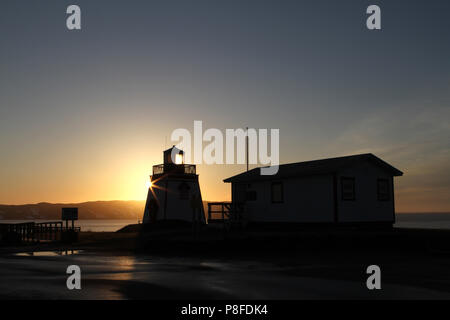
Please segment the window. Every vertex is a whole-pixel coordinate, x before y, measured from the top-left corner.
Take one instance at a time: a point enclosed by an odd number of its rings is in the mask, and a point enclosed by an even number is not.
[[[389,201],[390,199],[390,195],[389,180],[387,179],[378,179],[377,182],[377,196],[379,201]]]
[[[341,179],[341,186],[342,200],[349,201],[354,201],[355,199],[355,178],[343,177]]]
[[[247,191],[246,194],[246,201],[256,201],[257,199],[257,195],[256,191],[252,190],[251,191]]]
[[[283,194],[283,184],[280,182],[273,182],[271,186],[271,197],[272,203],[281,203],[284,201]]]

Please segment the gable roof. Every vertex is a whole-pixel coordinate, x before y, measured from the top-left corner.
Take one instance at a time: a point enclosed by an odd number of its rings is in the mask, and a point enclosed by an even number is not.
[[[340,157],[295,163],[280,165],[279,168],[278,173],[274,175],[260,175],[260,168],[256,168],[228,178],[222,181],[227,182],[245,182],[263,180],[267,180],[284,178],[322,174],[330,174],[336,172],[339,168],[346,167],[365,161],[370,161],[389,172],[394,176],[402,176],[404,173],[374,155],[370,153],[362,154]]]

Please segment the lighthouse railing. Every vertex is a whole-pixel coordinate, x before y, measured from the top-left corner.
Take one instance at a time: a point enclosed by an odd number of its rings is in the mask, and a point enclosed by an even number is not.
[[[196,165],[188,164],[159,164],[161,165],[157,165],[153,166],[153,175],[159,175],[169,173],[186,174],[191,175],[195,175],[196,173]]]

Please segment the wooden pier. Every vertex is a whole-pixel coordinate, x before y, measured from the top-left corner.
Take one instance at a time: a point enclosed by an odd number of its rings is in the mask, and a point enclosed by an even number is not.
[[[70,239],[74,239],[74,235],[77,235],[80,231],[80,227],[75,227],[69,228],[68,226],[64,227],[62,221],[52,221],[50,222],[42,222],[38,223],[34,222],[19,223],[5,224],[0,222],[0,242],[42,242],[61,241]]]

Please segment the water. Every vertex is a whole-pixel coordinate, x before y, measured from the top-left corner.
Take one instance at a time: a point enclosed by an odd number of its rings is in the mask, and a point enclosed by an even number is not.
[[[13,254],[14,256],[23,257],[54,257],[72,255],[79,254],[83,252],[82,250],[61,250],[59,251],[40,251],[22,252]]]
[[[394,280],[383,282],[383,289],[376,293],[369,291],[358,277],[337,276],[329,278],[321,275],[334,274],[337,267],[345,275],[361,273],[360,264],[367,258],[352,255],[338,259],[331,258],[332,262],[315,254],[306,261],[303,255],[300,260],[280,260],[256,261],[241,259],[207,259],[191,257],[160,257],[148,255],[112,256],[79,250],[65,251],[23,252],[12,254],[0,255],[0,299],[182,299],[333,299],[337,297],[345,299],[450,299],[450,290],[443,291],[420,285],[416,281]],[[404,228],[440,228],[450,229],[450,213],[448,214],[398,214],[396,227]],[[414,273],[424,278],[435,277],[429,283],[445,282],[448,260],[444,260],[430,267],[428,259],[414,258],[416,269]],[[132,220],[80,220],[75,223],[85,231],[116,231],[122,227],[138,221]],[[68,265],[78,265],[82,270],[82,290],[67,290],[66,283],[67,277],[66,270]],[[404,270],[410,268],[412,258],[408,259],[387,256],[384,263],[388,263],[391,270]],[[3,220],[2,222],[24,222]]]
[[[258,300],[275,299],[436,299],[450,299],[450,293],[418,286],[413,280],[411,285],[392,283],[388,281],[383,281],[383,289],[373,293],[365,287],[365,278],[362,283],[359,276],[354,279],[320,277],[332,272],[337,265],[320,263],[307,264],[297,263],[287,265],[270,262],[251,261],[207,260],[200,258],[189,258],[177,257],[167,258],[143,255],[139,256],[108,256],[81,253],[70,255],[62,255],[57,257],[53,255],[33,256],[19,255],[0,255],[0,273],[2,277],[0,284],[0,299],[117,299],[254,299]],[[82,290],[68,290],[66,286],[67,276],[66,270],[69,265],[78,265],[82,271]],[[348,263],[352,257],[341,259],[342,263],[338,268],[351,271],[355,274],[360,274],[359,263],[354,266]],[[309,276],[312,266],[317,267],[320,272],[313,276]],[[406,263],[399,268],[408,267]]]
[[[413,228],[436,229],[446,229],[450,230],[450,213],[404,213],[402,214],[397,214],[396,217],[397,221],[394,227],[403,228]],[[75,222],[75,226],[80,226],[82,231],[103,232],[114,232],[125,226],[138,223],[138,220],[125,220],[79,220]],[[12,223],[29,222],[29,220],[0,220],[0,223]],[[36,222],[45,222],[45,220],[36,220]]]
[[[396,217],[397,223],[396,221],[395,227],[404,228],[411,228],[434,229],[450,229],[450,213],[408,213],[406,214],[397,214]]]

